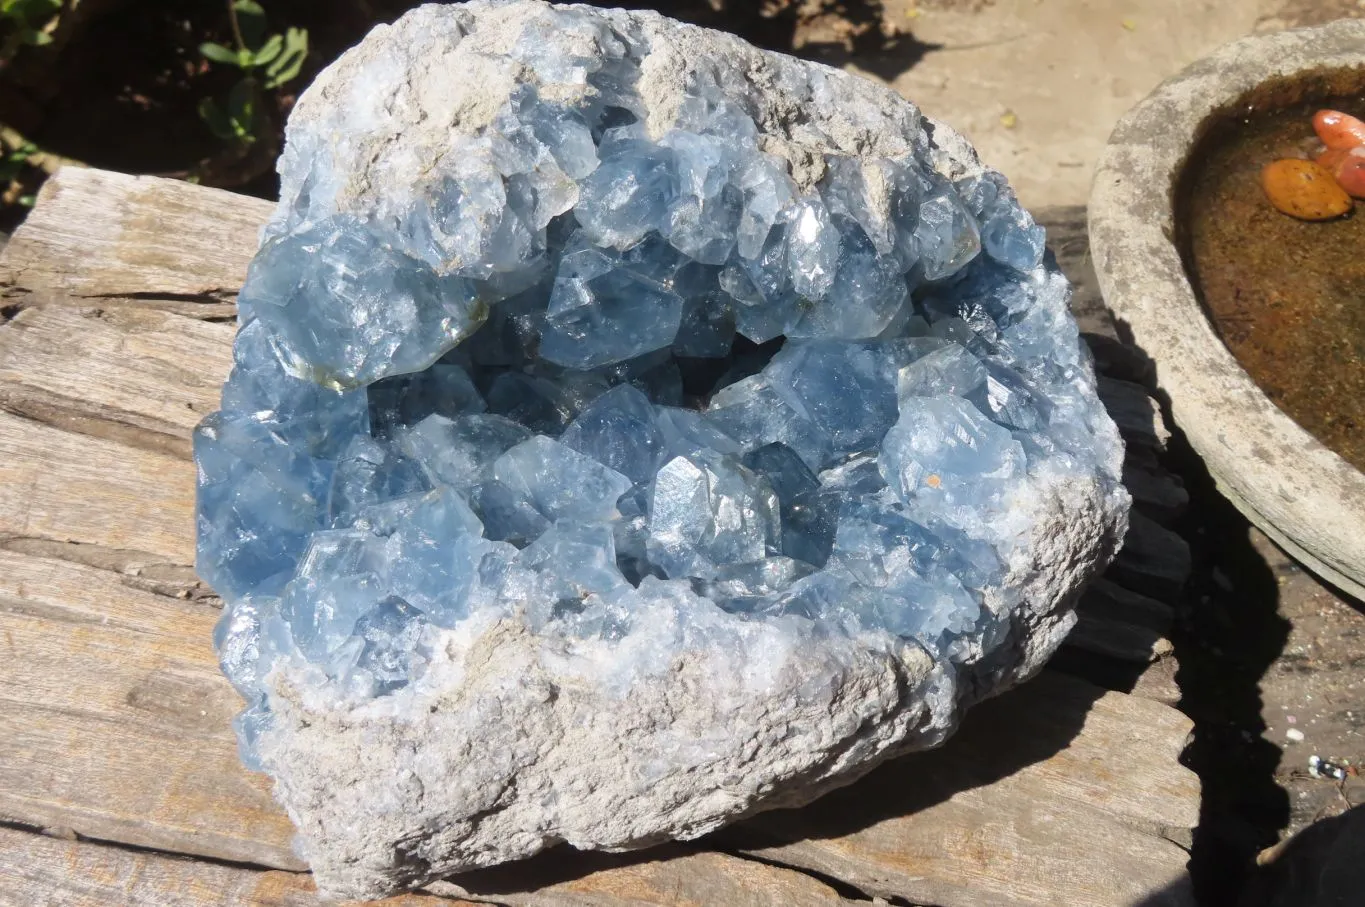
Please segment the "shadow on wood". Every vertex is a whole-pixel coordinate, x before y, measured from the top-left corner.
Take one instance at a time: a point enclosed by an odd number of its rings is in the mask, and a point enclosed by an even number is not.
[[[1274,843],[1289,819],[1288,796],[1275,780],[1280,749],[1264,738],[1260,681],[1284,649],[1290,625],[1279,613],[1279,584],[1272,570],[1250,540],[1251,525],[1219,491],[1204,464],[1177,428],[1169,437],[1169,458],[1188,486],[1189,504],[1173,527],[1193,545],[1188,557],[1190,580],[1178,600],[1171,639],[1178,664],[1179,708],[1195,722],[1190,745],[1182,760],[1201,777],[1200,817],[1192,839],[1190,868],[1194,889],[1205,903],[1232,903],[1253,879],[1255,854]],[[1154,364],[1149,382],[1169,424],[1169,397],[1160,390],[1161,372]],[[1127,323],[1116,323],[1119,338],[1142,356],[1148,354],[1135,345]]]
[[[1238,907],[1353,907],[1365,899],[1365,817],[1365,806],[1358,806],[1343,814],[1319,821],[1264,854]]]
[[[1040,679],[973,708],[953,738],[942,748],[893,760],[860,780],[805,807],[766,813],[700,840],[701,846],[764,857],[785,845],[841,838],[927,810],[971,789],[991,784],[1063,752],[1084,726],[1086,715],[1105,690],[1046,674]],[[563,847],[526,861],[463,875],[454,880],[468,894],[496,899],[554,885],[565,885],[609,867],[617,868],[685,857],[690,853],[676,844],[632,854],[611,855],[582,852]],[[772,862],[783,862],[777,854]]]
[[[16,313],[0,325],[0,636],[10,648],[0,662],[0,761],[0,815],[30,827],[62,827],[106,842],[263,868],[302,869],[290,847],[291,825],[269,798],[266,779],[246,772],[236,760],[228,719],[239,703],[216,667],[209,639],[216,601],[192,579],[194,467],[183,438],[215,401],[231,359],[233,302],[268,204],[174,182],[88,171],[61,172],[45,186],[37,208],[0,258],[0,305]],[[498,902],[533,905],[654,903],[841,904],[853,893],[958,907],[1067,903],[1071,907],[1127,907],[1178,882],[1198,807],[1198,780],[1178,762],[1190,728],[1188,719],[1139,686],[1128,696],[1049,669],[1039,679],[973,710],[959,734],[940,751],[903,758],[809,807],[761,815],[722,835],[622,857],[561,852],[459,880]],[[1081,605],[1083,644],[1135,665],[1160,664],[1169,608],[1126,589],[1098,598],[1094,590]],[[29,841],[43,868],[0,867],[0,894],[9,877],[70,883],[73,863],[44,841]],[[82,858],[120,867],[128,861],[81,848]],[[197,863],[157,864],[168,880]],[[185,904],[223,904],[212,891]]]
[[[1047,902],[1048,892],[1066,891],[1071,905],[1133,903],[1149,892],[1171,885],[1172,897],[1161,904],[1190,904],[1179,884],[1184,852],[1161,835],[1188,827],[1192,804],[1188,773],[1174,763],[1184,739],[1150,723],[1168,709],[1154,702],[1116,694],[1055,672],[1046,672],[1033,682],[976,707],[944,748],[894,760],[852,785],[803,808],[765,813],[699,841],[697,846],[804,871],[825,883],[832,893],[850,897],[883,896],[934,904],[1026,904]],[[582,886],[607,869],[628,873],[658,872],[654,861],[680,859],[687,851],[673,845],[632,855],[604,856],[561,849],[524,862],[454,878],[456,892],[516,904],[537,904],[535,895]],[[1075,856],[1100,848],[1105,855],[1103,868]]]

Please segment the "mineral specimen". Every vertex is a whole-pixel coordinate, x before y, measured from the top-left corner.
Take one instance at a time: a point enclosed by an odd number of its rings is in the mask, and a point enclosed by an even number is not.
[[[560,844],[616,850],[700,835],[746,813],[806,802],[896,754],[941,743],[968,705],[1030,676],[1064,638],[1078,587],[1112,555],[1127,519],[1116,431],[1099,404],[1059,273],[1044,261],[1043,232],[962,139],[883,87],[647,13],[481,0],[415,10],[344,55],[301,98],[289,124],[280,203],[239,297],[240,329],[222,407],[197,430],[199,571],[227,603],[216,639],[224,669],[248,703],[237,724],[244,760],[272,775],[323,889],[365,897]]]

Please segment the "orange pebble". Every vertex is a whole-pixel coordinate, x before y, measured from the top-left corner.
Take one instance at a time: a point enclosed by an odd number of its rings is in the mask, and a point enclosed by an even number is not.
[[[1339,186],[1354,198],[1365,199],[1365,145],[1354,150],[1333,173]]]
[[[1318,156],[1315,161],[1330,173],[1342,189],[1355,198],[1365,199],[1365,146],[1357,146],[1350,149],[1329,149]]]
[[[1365,145],[1365,122],[1353,116],[1339,111],[1329,110],[1319,110],[1313,118],[1314,129],[1321,140],[1329,149],[1348,149],[1359,146]]]
[[[1333,175],[1315,162],[1297,159],[1282,159],[1267,165],[1261,172],[1261,183],[1267,197],[1279,211],[1302,220],[1317,221],[1333,219],[1350,211],[1353,206],[1351,198],[1334,179]]]
[[[1337,167],[1350,154],[1350,149],[1333,149],[1329,148],[1317,154],[1314,159],[1317,164],[1332,173]]]

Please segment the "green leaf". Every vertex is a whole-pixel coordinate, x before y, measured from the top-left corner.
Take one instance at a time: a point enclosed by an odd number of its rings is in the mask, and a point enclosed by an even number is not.
[[[236,51],[219,44],[211,42],[205,42],[199,46],[200,53],[207,59],[213,62],[232,65],[240,65],[239,55]]]
[[[32,208],[36,203],[36,195],[32,194],[27,194],[20,196],[17,200],[17,202],[20,206]]]
[[[232,121],[211,98],[203,98],[198,105],[198,112],[200,117],[217,138],[232,141],[238,137]]]
[[[5,0],[0,6],[0,16],[14,20],[22,26],[39,26],[45,24],[60,10],[62,0]]]
[[[228,101],[228,112],[234,124],[238,138],[254,138],[257,124],[257,109],[256,86],[252,79],[242,79],[231,89]]]
[[[252,0],[238,0],[231,5],[246,47],[252,49],[259,47],[265,32],[267,23],[264,9],[257,3]]]
[[[308,39],[306,30],[290,27],[285,34],[283,52],[267,66],[265,87],[272,90],[285,84],[298,76],[308,52]]]
[[[44,46],[52,43],[52,36],[46,32],[30,28],[26,28],[21,31],[21,40],[26,44],[33,46]]]
[[[258,66],[268,64],[278,56],[283,48],[284,40],[281,35],[277,34],[272,36],[253,54],[253,65]]]

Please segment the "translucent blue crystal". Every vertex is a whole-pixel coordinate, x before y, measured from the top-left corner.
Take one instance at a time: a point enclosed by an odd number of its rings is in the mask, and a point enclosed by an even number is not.
[[[379,380],[367,388],[371,427],[375,434],[388,437],[397,428],[416,424],[429,415],[436,414],[452,418],[464,414],[485,412],[487,405],[475,386],[466,369],[459,364],[439,362],[418,373]]]
[[[548,304],[539,354],[551,362],[573,368],[589,368],[623,361],[670,345],[678,334],[684,301],[667,286],[648,277],[620,258],[589,247],[563,257]]]
[[[323,384],[352,388],[388,376],[424,369],[467,336],[488,316],[475,284],[458,277],[442,277],[397,247],[398,240],[360,219],[342,216],[267,243],[252,264],[240,295],[249,312],[266,326],[275,350],[293,375]]]
[[[956,274],[979,254],[981,247],[979,227],[973,214],[951,187],[945,183],[926,196],[920,205],[915,235],[925,277],[929,280],[940,280]]]
[[[816,567],[823,567],[828,558],[838,523],[838,508],[835,501],[822,494],[820,481],[793,449],[781,443],[772,443],[756,449],[745,456],[742,461],[753,471],[767,478],[777,497],[780,509],[781,551],[788,558]]]
[[[664,438],[656,422],[655,407],[641,391],[629,385],[620,385],[595,400],[565,431],[560,440],[564,444],[617,471],[636,483],[647,483],[656,472],[664,451]]]
[[[780,546],[778,501],[767,480],[744,467],[735,457],[699,450],[684,456],[677,456],[665,463],[655,477],[650,509],[650,534],[647,547],[649,558],[671,578],[711,577],[723,566],[753,562],[776,552]]]
[[[548,520],[568,519],[586,521],[607,521],[617,516],[616,500],[630,489],[632,483],[625,476],[559,442],[539,434],[508,450],[493,464],[493,477],[528,502]]]
[[[760,374],[737,381],[721,389],[713,395],[707,417],[732,438],[743,439],[743,450],[752,451],[769,444],[783,444],[797,454],[809,469],[818,470],[833,457],[833,440],[831,435],[815,423],[803,409],[792,403],[776,388],[770,375]]]
[[[788,343],[764,372],[770,375],[774,389],[791,406],[831,439],[834,454],[838,456],[866,450],[874,446],[897,419],[897,408],[895,363],[889,350],[882,345],[813,341],[805,343]]]
[[[494,462],[507,451],[534,436],[532,431],[518,423],[501,416],[487,414],[462,416],[452,420],[439,415],[429,416],[400,435],[399,444],[402,450],[424,470],[434,484],[463,489],[491,478]]]
[[[520,552],[518,563],[545,575],[552,585],[558,599],[581,600],[591,594],[608,594],[627,585],[618,567],[612,526],[606,523],[587,524],[570,521],[560,521],[545,531],[536,541]]]
[[[904,502],[952,513],[953,508],[982,501],[999,500],[1027,468],[1023,449],[1008,429],[990,421],[977,407],[960,397],[942,396],[905,398],[900,417],[882,440],[880,467],[888,483]]]
[[[452,135],[449,155],[414,167],[408,197],[344,201],[346,179],[321,136],[291,133],[291,155],[308,157],[242,288],[234,367],[216,412],[196,430],[198,569],[227,602],[216,640],[227,674],[250,704],[238,726],[246,756],[271,722],[266,678],[275,663],[306,665],[349,697],[387,697],[421,677],[436,634],[491,615],[524,621],[533,633],[619,642],[657,605],[683,615],[714,606],[747,620],[812,621],[824,634],[869,633],[912,639],[947,662],[1006,636],[1024,521],[1015,517],[1041,479],[1117,485],[1112,439],[1066,306],[1066,283],[1043,263],[1043,233],[994,172],[941,173],[926,129],[897,158],[827,152],[797,168],[781,155],[809,124],[777,141],[717,79],[695,79],[678,109],[661,115],[640,92],[639,38],[609,30],[589,12],[560,8],[536,19],[508,52],[528,74],[477,134]]]
[[[597,169],[581,183],[579,202],[573,211],[587,238],[600,246],[626,249],[643,239],[647,234],[662,227],[669,209],[678,193],[678,175],[675,155],[671,150],[640,140],[627,140],[613,144]]]

